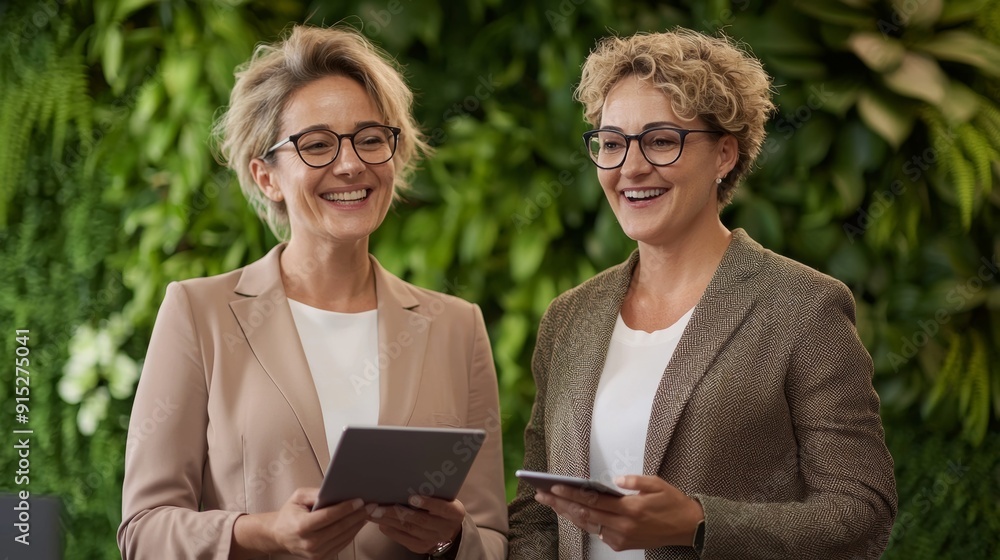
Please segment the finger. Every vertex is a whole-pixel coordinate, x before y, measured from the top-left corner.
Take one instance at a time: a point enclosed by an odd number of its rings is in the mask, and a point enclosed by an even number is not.
[[[379,525],[379,530],[388,537],[410,550],[419,554],[425,553],[431,549],[437,541],[433,540],[425,540],[417,538],[409,533],[390,526]]]
[[[393,528],[398,530],[422,541],[435,542],[442,532],[441,521],[439,518],[436,522],[428,516],[411,511],[408,516],[403,510],[408,509],[397,506],[393,508],[384,508],[384,511],[378,511],[383,508],[379,508],[372,512],[370,518],[380,526]]]
[[[464,520],[466,513],[464,506],[459,500],[443,500],[441,499],[415,495],[410,498],[409,503],[412,507],[421,509],[427,512],[433,516],[451,520]]]
[[[669,487],[673,486],[656,476],[634,475],[624,475],[616,478],[614,482],[621,488],[631,490],[635,490],[648,493],[665,491]]]
[[[345,526],[342,531],[338,531],[335,536],[325,543],[321,550],[320,558],[329,558],[347,546],[367,523],[367,519],[363,517],[355,521],[353,525]]]
[[[620,510],[621,498],[600,493],[594,490],[577,488],[565,485],[557,484],[552,487],[552,493],[557,496],[593,508],[600,509],[606,511],[617,512]]]
[[[353,522],[360,518],[365,518],[367,514],[364,503],[361,499],[349,500],[351,501],[342,502],[315,512],[310,512],[303,525],[304,532],[311,532],[328,528],[339,522],[346,520]]]
[[[311,509],[318,498],[319,488],[309,487],[300,487],[294,491],[289,501],[304,507],[304,508]]]
[[[589,532],[597,532],[597,524],[608,525],[616,516],[598,510],[592,509],[583,504],[544,492],[538,492],[535,499],[550,507],[559,515],[567,519],[583,530]]]

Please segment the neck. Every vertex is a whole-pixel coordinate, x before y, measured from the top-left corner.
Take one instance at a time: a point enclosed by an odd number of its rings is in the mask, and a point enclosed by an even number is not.
[[[655,245],[639,242],[640,262],[631,283],[631,290],[655,299],[671,300],[680,295],[695,292],[700,296],[712,278],[730,242],[732,234],[717,218],[702,225],[698,225],[671,239],[668,243]]]
[[[287,297],[313,307],[337,312],[352,313],[375,309],[377,305],[375,290],[374,269],[368,255],[368,239],[348,244],[326,244],[319,246],[299,243],[293,238],[282,253],[280,259],[282,278]]]

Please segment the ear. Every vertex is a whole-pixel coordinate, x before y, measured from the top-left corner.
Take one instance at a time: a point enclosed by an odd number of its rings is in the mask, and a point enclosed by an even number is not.
[[[249,170],[255,182],[267,198],[275,202],[281,202],[284,197],[267,163],[260,158],[253,158],[249,163]]]
[[[738,142],[734,136],[730,134],[725,134],[717,146],[717,172],[716,177],[725,177],[732,171],[738,161],[739,153]]]

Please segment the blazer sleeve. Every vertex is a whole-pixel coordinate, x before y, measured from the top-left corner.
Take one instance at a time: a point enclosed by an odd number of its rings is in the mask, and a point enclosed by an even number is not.
[[[556,514],[552,509],[539,503],[534,499],[535,491],[531,485],[523,481],[519,481],[515,498],[509,505],[510,519],[510,560],[532,560],[542,558],[558,558],[558,526]],[[545,425],[545,410],[548,368],[554,335],[552,316],[554,309],[550,308],[542,318],[531,365],[536,388],[536,394],[530,418],[525,430],[524,441],[524,469],[548,473],[547,449]]]
[[[129,424],[122,498],[122,520],[117,537],[123,560],[174,558],[225,560],[229,555],[233,524],[240,513],[229,511],[200,511],[203,477],[207,454],[208,388],[201,344],[184,286],[173,282],[168,287],[156,320],[135,397]]]
[[[853,298],[846,286],[837,282],[804,317],[804,323],[787,371],[785,391],[796,439],[799,443],[799,473],[807,490],[801,501],[785,503],[749,503],[702,495],[693,495],[704,506],[705,520],[704,558],[747,558],[747,551],[755,551],[754,557],[784,557],[830,559],[878,558],[887,545],[897,508],[893,461],[885,445],[879,411],[879,400],[871,383],[873,368],[871,358],[859,339],[854,324],[855,311]]]
[[[474,462],[459,498],[468,511],[463,524],[456,560],[504,560],[507,556],[507,537],[508,525],[504,483],[501,428],[497,377],[488,336],[481,310],[473,304],[472,328],[474,333],[471,361],[469,365],[468,427],[483,429],[487,435]]]

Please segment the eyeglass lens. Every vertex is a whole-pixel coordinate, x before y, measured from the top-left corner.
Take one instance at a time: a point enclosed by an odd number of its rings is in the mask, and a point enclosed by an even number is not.
[[[655,165],[669,165],[678,159],[681,151],[683,140],[682,134],[675,130],[667,129],[650,129],[643,133],[638,140],[641,151],[648,161]],[[622,164],[626,156],[628,141],[624,134],[612,131],[600,130],[590,138],[589,147],[592,159],[602,168],[613,168]]]
[[[380,125],[372,125],[358,130],[353,136],[351,143],[359,159],[368,164],[381,164],[392,158],[396,147],[396,136],[389,127]],[[304,133],[297,140],[296,147],[304,162],[312,166],[320,167],[330,164],[338,155],[341,147],[339,137],[327,130],[317,130]]]

